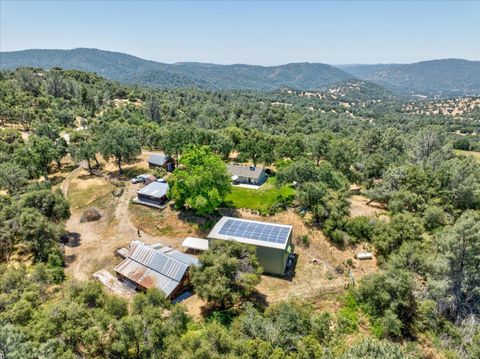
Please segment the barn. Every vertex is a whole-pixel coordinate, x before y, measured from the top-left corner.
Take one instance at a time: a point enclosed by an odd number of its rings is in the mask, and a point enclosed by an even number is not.
[[[197,259],[180,252],[169,247],[153,247],[145,244],[139,241],[133,241],[130,246],[124,260],[114,269],[116,274],[117,278],[128,286],[140,291],[152,288],[157,288],[163,291],[167,298],[173,299],[188,289],[190,285],[188,270],[190,265],[200,265]]]
[[[293,251],[292,238],[292,226],[287,225],[235,218],[225,216],[220,219],[214,227],[208,236],[209,241],[220,240],[229,240],[256,246],[256,252],[257,258],[265,273],[284,276],[289,255]]]

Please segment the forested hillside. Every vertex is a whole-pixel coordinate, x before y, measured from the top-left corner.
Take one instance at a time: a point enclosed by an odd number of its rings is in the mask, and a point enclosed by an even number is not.
[[[478,109],[460,118],[412,113],[387,92],[378,100],[358,97],[359,82],[338,89],[346,98],[297,92],[211,91],[196,89],[158,89],[120,84],[90,73],[75,70],[23,68],[0,73],[0,357],[11,358],[374,358],[479,358],[480,350],[480,163],[474,158],[480,149]],[[75,259],[65,257],[65,222],[70,216],[74,197],[65,197],[61,182],[76,170],[83,179],[97,179],[95,190],[79,192],[84,196],[94,196],[106,183],[103,174],[108,171],[108,180],[123,188],[131,181],[123,167],[136,161],[144,149],[161,151],[175,159],[180,166],[167,178],[173,190],[168,195],[178,224],[201,230],[210,228],[219,214],[249,211],[226,200],[230,187],[224,164],[233,161],[269,167],[274,189],[289,188],[288,194],[271,197],[272,204],[255,214],[268,221],[281,212],[308,228],[307,234],[293,238],[297,254],[307,256],[322,240],[348,256],[339,267],[297,258],[314,270],[323,266],[329,270],[322,278],[312,275],[311,281],[342,279],[348,284],[308,296],[304,293],[272,303],[266,301],[253,248],[229,243],[215,246],[198,257],[204,265],[191,271],[193,290],[206,304],[195,318],[182,303],[173,304],[158,290],[149,290],[126,300],[110,293],[92,278],[80,281],[64,273]],[[382,210],[379,216],[351,215],[352,190]],[[370,251],[376,258],[371,272],[354,281],[350,275],[361,262],[352,255],[362,249]],[[282,296],[289,279],[272,278]],[[155,212],[147,221],[162,220],[162,212]],[[296,81],[286,66],[284,76]],[[160,224],[159,233],[171,231]],[[366,90],[378,93],[376,85]],[[309,234],[318,231],[321,239]],[[111,163],[115,169],[104,170]]]
[[[320,89],[332,84],[354,78],[349,74],[330,65],[302,63],[268,67],[248,65],[221,65],[197,63],[184,63],[168,64],[144,60],[127,54],[91,49],[80,48],[72,50],[29,50],[14,52],[0,52],[0,69],[14,69],[21,66],[40,67],[46,68],[57,67],[95,72],[110,79],[129,83],[147,85],[162,88],[191,87],[197,87],[209,89],[229,89],[276,90],[284,86],[301,89]]]
[[[138,84],[168,89],[194,87],[212,90],[251,90],[274,91],[284,87],[300,90],[322,90],[357,78],[362,80],[371,81],[397,95],[406,96],[450,97],[461,96],[480,96],[480,62],[455,59],[436,60],[409,64],[347,65],[333,67],[325,64],[311,63],[295,63],[277,66],[259,66],[239,64],[231,65],[220,65],[189,62],[169,64],[145,60],[126,54],[95,49],[80,48],[71,50],[29,50],[10,52],[0,52],[0,69],[13,69],[24,66],[47,68],[56,67],[94,72],[110,79],[132,84]]]
[[[368,65],[353,65],[339,66],[344,70],[361,79],[372,81],[389,89],[400,94],[425,95],[436,95],[442,97],[467,96],[480,96],[480,61],[469,61],[458,59],[446,59],[444,60],[437,60],[420,62],[411,64],[390,64]]]

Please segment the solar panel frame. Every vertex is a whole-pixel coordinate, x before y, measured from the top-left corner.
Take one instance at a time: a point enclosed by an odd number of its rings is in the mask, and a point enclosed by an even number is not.
[[[218,234],[224,236],[238,238],[246,240],[251,240],[282,245],[288,241],[291,230],[291,226],[278,225],[266,223],[249,221],[232,218],[227,218],[218,230]]]

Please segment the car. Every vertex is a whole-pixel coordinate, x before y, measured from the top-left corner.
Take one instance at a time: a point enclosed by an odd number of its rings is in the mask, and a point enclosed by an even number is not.
[[[146,178],[149,176],[146,174],[142,174],[140,175],[139,175],[133,178],[131,181],[133,184],[142,183],[144,183]]]

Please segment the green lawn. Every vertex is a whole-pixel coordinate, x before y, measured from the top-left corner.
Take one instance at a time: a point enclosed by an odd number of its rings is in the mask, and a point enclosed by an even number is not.
[[[476,161],[480,162],[480,152],[471,151],[455,150],[454,149],[454,153],[458,155],[470,156],[474,158]]]
[[[295,193],[295,189],[289,186],[284,186],[277,188],[275,185],[276,180],[274,177],[270,177],[264,185],[259,189],[250,189],[232,186],[232,191],[226,196],[226,202],[234,208],[244,208],[261,211],[267,211],[272,205],[276,203],[279,196],[280,195],[284,197],[293,196]]]

